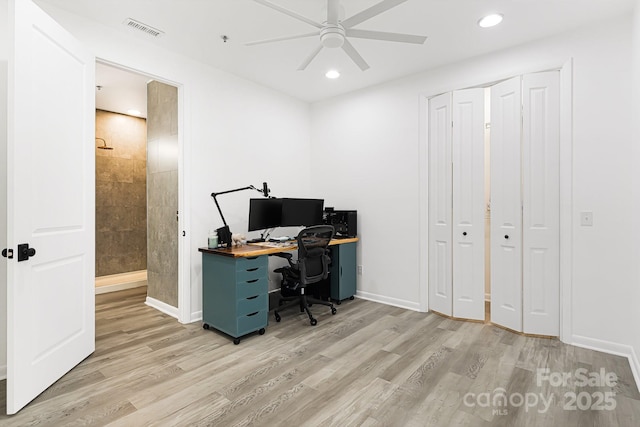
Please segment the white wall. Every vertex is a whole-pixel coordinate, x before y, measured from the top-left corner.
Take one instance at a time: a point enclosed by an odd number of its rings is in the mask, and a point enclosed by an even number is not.
[[[97,57],[157,77],[162,81],[178,86],[181,102],[180,123],[183,133],[185,188],[182,212],[186,217],[185,229],[187,233],[191,295],[191,317],[196,318],[201,308],[201,255],[196,249],[206,246],[208,230],[223,225],[210,194],[215,191],[221,191],[253,185],[261,187],[263,181],[268,182],[274,196],[308,195],[310,186],[308,166],[310,151],[309,145],[310,125],[308,104],[278,93],[272,90],[159,48],[146,41],[146,36],[119,32],[52,7],[45,9],[64,27],[91,49]],[[245,191],[218,197],[228,224],[233,232],[246,232],[249,201],[249,197],[262,197],[256,192]]]
[[[7,25],[4,24],[0,33],[0,166],[0,209],[0,249],[4,248],[7,243],[7,229],[6,225],[7,217],[6,204],[7,168],[7,92],[8,40]],[[7,309],[6,305],[7,275],[7,262],[4,258],[0,258],[0,379],[6,378],[6,364],[7,360],[6,347],[7,340],[6,329],[6,317]],[[7,2],[3,1],[0,4],[0,22],[7,23],[8,16],[7,13]]]
[[[426,254],[420,255],[419,217],[420,137],[419,98],[512,76],[559,66],[573,57],[574,112],[572,241],[573,245],[573,301],[572,308],[573,336],[568,339],[615,349],[630,345],[638,334],[631,327],[633,313],[638,310],[630,298],[635,270],[630,255],[634,243],[630,232],[633,221],[630,198],[632,187],[631,87],[631,19],[627,15],[605,23],[423,73],[404,79],[312,105],[312,129],[313,189],[330,196],[335,207],[359,209],[360,261],[363,266],[358,291],[367,297],[414,308],[425,290],[419,287],[420,263],[426,263]],[[594,211],[594,226],[590,228],[579,227],[580,211]],[[317,174],[330,163],[331,173]]]
[[[633,133],[634,148],[633,159],[633,163],[636,165],[640,164],[640,61],[640,0],[636,0],[636,5],[634,13],[633,50],[633,119],[634,124]],[[633,209],[635,221],[634,220],[633,237],[635,244],[633,255],[633,263],[636,267],[635,274],[633,278],[632,288],[633,292],[631,296],[635,308],[634,312],[634,318],[632,322],[635,326],[640,325],[640,298],[640,263],[636,261],[640,259],[640,168],[635,168],[633,178],[633,196],[634,204]],[[640,385],[640,332],[636,332],[633,337],[634,356],[632,362],[635,368],[636,383]]]

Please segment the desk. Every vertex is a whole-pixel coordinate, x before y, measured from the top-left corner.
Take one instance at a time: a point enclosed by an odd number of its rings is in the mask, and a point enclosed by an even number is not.
[[[257,331],[262,335],[265,331],[269,309],[268,300],[268,255],[297,249],[296,241],[279,244],[267,242],[250,244],[227,248],[198,248],[202,254],[203,276],[203,326],[206,330],[212,327],[234,337],[233,344],[239,344],[241,336]],[[332,258],[331,273],[331,298],[339,302],[347,298],[352,298],[356,291],[356,243],[359,238],[334,239],[329,243]]]

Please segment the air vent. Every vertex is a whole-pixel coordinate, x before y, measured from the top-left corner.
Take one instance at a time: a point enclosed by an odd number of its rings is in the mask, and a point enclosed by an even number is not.
[[[160,37],[164,35],[164,32],[155,28],[151,26],[135,20],[128,17],[122,24],[132,29],[140,31],[145,33],[150,36],[155,37]]]

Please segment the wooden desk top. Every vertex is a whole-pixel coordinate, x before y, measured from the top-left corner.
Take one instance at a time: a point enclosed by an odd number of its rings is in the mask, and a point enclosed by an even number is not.
[[[297,243],[295,241],[286,243],[272,242],[251,243],[240,246],[233,246],[229,248],[220,248],[212,249],[204,247],[198,249],[200,252],[237,258],[242,257],[253,257],[278,253],[283,252],[292,251],[297,249]],[[359,238],[354,238],[332,239],[329,246],[355,242],[359,241]]]

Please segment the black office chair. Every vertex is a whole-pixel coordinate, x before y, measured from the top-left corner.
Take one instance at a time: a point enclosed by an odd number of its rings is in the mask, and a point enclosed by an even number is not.
[[[281,297],[279,301],[279,306],[274,312],[276,321],[280,322],[281,318],[279,311],[295,306],[299,306],[301,312],[305,311],[309,317],[311,325],[316,325],[317,321],[312,315],[309,309],[309,304],[318,304],[330,307],[332,314],[336,314],[336,310],[332,303],[307,296],[307,286],[328,279],[330,259],[327,248],[335,232],[334,227],[330,225],[318,225],[303,229],[297,236],[298,254],[297,262],[293,262],[291,253],[275,254],[288,260],[290,265],[273,270],[282,274],[281,291]]]

